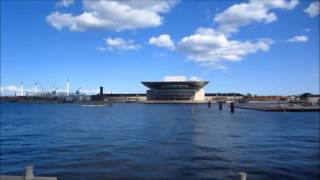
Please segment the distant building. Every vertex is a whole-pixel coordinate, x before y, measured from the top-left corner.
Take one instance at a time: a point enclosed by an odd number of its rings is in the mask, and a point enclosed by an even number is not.
[[[209,83],[209,81],[187,81],[185,77],[183,76],[170,76],[164,78],[164,81],[148,81],[140,82],[144,85],[150,89],[146,91],[147,101],[191,101],[198,102],[205,101],[205,94],[203,88],[203,87]]]
[[[205,96],[207,101],[238,101],[243,99],[244,97],[245,96],[239,93],[206,93]]]
[[[102,85],[101,87],[100,85],[100,89],[99,94],[91,96],[91,100],[96,101],[100,101],[117,102],[134,102],[145,101],[146,99],[145,94],[133,93],[126,93],[128,94],[120,93],[114,94],[110,93],[108,94],[104,94]]]
[[[285,101],[289,99],[289,97],[287,96],[252,96],[254,97],[249,97],[249,100],[256,101]]]
[[[303,101],[307,101],[311,103],[319,103],[320,101],[320,94],[313,94],[309,93],[305,93],[300,95],[297,97],[297,100]]]
[[[318,94],[313,94],[308,97],[308,101],[312,103],[320,103],[320,95]]]
[[[115,94],[102,94],[94,95],[92,96],[92,100],[96,101],[100,101],[117,102],[142,102],[146,100],[146,96],[145,94],[137,93],[117,93]]]

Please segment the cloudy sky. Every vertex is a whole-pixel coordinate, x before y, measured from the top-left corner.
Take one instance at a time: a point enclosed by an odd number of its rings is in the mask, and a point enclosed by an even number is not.
[[[319,93],[319,0],[290,0],[200,1],[159,0],[155,1],[133,0],[116,1],[112,0],[78,1],[70,0],[48,1],[16,1],[2,0],[1,6],[1,94],[18,91],[20,82],[24,82],[25,89],[32,91],[36,82],[41,85],[40,90],[65,89],[65,79],[69,78],[73,92],[79,88],[91,93],[101,85],[108,91],[116,93],[126,93],[145,92],[146,88],[139,81],[160,80],[169,75],[183,75],[193,79],[201,79],[211,81],[205,88],[206,92],[229,92],[250,93],[262,95],[275,95],[298,94],[305,92]]]

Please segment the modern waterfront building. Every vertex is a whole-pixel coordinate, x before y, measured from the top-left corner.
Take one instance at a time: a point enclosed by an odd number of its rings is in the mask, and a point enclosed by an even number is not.
[[[182,101],[199,102],[203,102],[205,99],[205,94],[203,88],[203,87],[209,83],[209,81],[187,81],[185,77],[183,76],[170,76],[164,78],[164,81],[146,81],[140,82],[144,85],[150,89],[146,91],[147,101],[175,101],[177,102]]]

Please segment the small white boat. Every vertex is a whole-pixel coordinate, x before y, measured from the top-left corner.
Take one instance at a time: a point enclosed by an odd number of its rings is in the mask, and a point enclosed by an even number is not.
[[[110,105],[97,105],[91,104],[93,105],[80,105],[83,107],[99,107],[108,106],[112,106]]]
[[[83,107],[111,107],[112,105],[112,103],[104,101],[83,101],[85,102],[81,102],[80,105]]]

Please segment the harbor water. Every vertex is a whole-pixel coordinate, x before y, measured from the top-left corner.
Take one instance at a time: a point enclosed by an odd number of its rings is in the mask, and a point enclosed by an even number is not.
[[[35,166],[34,172],[35,176],[55,176],[62,180],[83,179],[234,179],[239,171],[248,172],[247,179],[320,179],[320,171],[319,112],[269,112],[241,109],[236,109],[232,114],[226,105],[221,112],[217,104],[212,104],[211,109],[205,104],[147,104],[125,103],[115,104],[111,107],[85,107],[75,104],[35,104],[1,103],[1,148],[1,163],[0,174],[17,175],[23,175],[25,166],[31,164]]]

